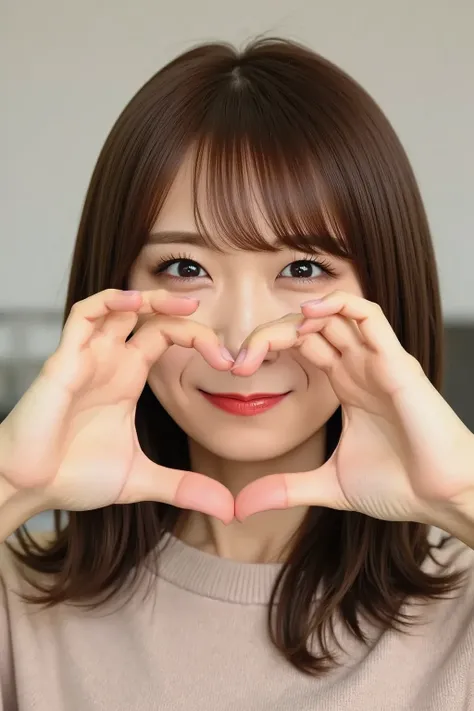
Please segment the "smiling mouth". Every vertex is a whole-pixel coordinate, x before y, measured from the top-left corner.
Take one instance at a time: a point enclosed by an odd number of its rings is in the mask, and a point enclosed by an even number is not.
[[[289,395],[291,391],[277,394],[269,393],[256,393],[249,395],[244,395],[236,393],[209,393],[203,390],[199,390],[206,400],[214,406],[231,414],[242,416],[250,416],[260,414],[274,407]]]

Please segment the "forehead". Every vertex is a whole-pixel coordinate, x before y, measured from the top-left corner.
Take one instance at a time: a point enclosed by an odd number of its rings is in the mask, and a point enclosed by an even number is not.
[[[211,175],[205,164],[196,174],[194,157],[190,153],[181,164],[176,176],[172,183],[150,233],[163,232],[200,232],[202,226],[205,232],[212,235],[214,240],[222,243],[223,247],[225,241],[219,237],[219,230],[216,224],[216,205],[211,203],[209,197],[211,193],[211,185],[213,181],[217,181],[219,177]],[[271,245],[275,245],[278,240],[268,218],[256,180],[249,180],[247,187],[245,221],[250,220],[261,237]],[[230,200],[235,203],[236,196],[229,195],[229,185],[222,184],[220,189],[223,212]],[[212,187],[212,195],[219,194],[219,186],[215,184]],[[196,206],[199,213],[199,217],[202,224],[196,219]]]
[[[274,251],[283,247],[314,253],[324,252],[345,258],[351,257],[347,239],[333,210],[324,185],[313,168],[304,174],[275,162],[266,162],[265,156],[252,154],[248,149],[240,147],[230,155],[215,150],[203,151],[195,157],[195,151],[189,150],[169,188],[149,233],[178,232],[194,233],[201,236],[201,243],[218,250]]]

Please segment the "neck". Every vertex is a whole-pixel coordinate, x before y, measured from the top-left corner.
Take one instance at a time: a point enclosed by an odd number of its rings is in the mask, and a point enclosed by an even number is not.
[[[283,562],[288,552],[289,547],[307,512],[308,507],[296,507],[287,509],[262,512],[250,517],[242,523],[234,519],[227,527],[219,520],[194,511],[188,512],[181,520],[176,535],[182,540],[192,546],[215,555],[244,562],[262,563],[267,562]],[[249,483],[269,474],[308,471],[315,469],[323,463],[325,452],[325,432],[322,430],[290,452],[278,458],[261,462],[246,462],[225,460],[204,449],[196,441],[189,440],[191,464],[192,470],[201,472],[219,481],[230,490],[234,497]]]

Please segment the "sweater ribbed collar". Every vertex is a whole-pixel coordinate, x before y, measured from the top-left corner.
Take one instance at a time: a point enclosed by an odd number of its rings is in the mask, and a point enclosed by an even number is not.
[[[179,587],[201,596],[239,604],[268,604],[278,574],[283,567],[283,563],[249,563],[223,558],[193,547],[168,533],[163,536],[159,546],[159,563],[158,576]]]

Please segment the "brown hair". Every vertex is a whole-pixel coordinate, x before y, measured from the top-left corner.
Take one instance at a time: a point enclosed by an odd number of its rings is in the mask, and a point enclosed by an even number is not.
[[[191,149],[195,151],[196,181],[204,164],[207,168],[207,193],[214,229],[204,226],[196,199],[196,219],[206,239],[219,238],[244,249],[272,249],[254,227],[249,207],[252,185],[262,192],[268,220],[281,243],[334,254],[353,262],[365,296],[381,305],[404,348],[419,360],[434,386],[441,387],[443,326],[435,261],[427,220],[417,184],[406,155],[388,120],[367,93],[340,69],[302,45],[279,39],[257,39],[240,53],[226,44],[208,44],[191,49],[165,66],[140,89],[118,118],[99,156],[86,197],[73,257],[64,321],[74,303],[108,287],[126,288],[129,271],[143,246],[180,165]],[[336,614],[356,637],[363,640],[359,614],[384,627],[402,628],[409,623],[400,609],[407,596],[420,600],[435,599],[458,586],[460,575],[431,576],[421,570],[421,563],[432,554],[425,525],[407,522],[383,522],[357,513],[310,508],[277,582],[272,599],[279,593],[275,613],[268,609],[268,629],[274,643],[295,667],[313,674],[322,673],[336,662],[327,645]],[[165,531],[175,531],[183,511],[166,504],[145,502],[84,512],[69,512],[67,526],[61,527],[60,512],[55,512],[55,541],[42,547],[34,542],[24,527],[17,532],[23,561],[31,569],[51,574],[51,585],[37,585],[43,596],[32,599],[52,605],[66,600],[98,604],[118,594],[129,581],[136,582],[148,554],[154,552]],[[152,460],[181,469],[190,467],[186,436],[161,406],[147,385],[137,403],[136,424],[141,447]],[[342,429],[340,409],[327,424],[327,457],[335,449]],[[316,633],[323,650],[317,657],[308,650],[308,641]],[[315,591],[322,583],[323,594],[313,606]]]

